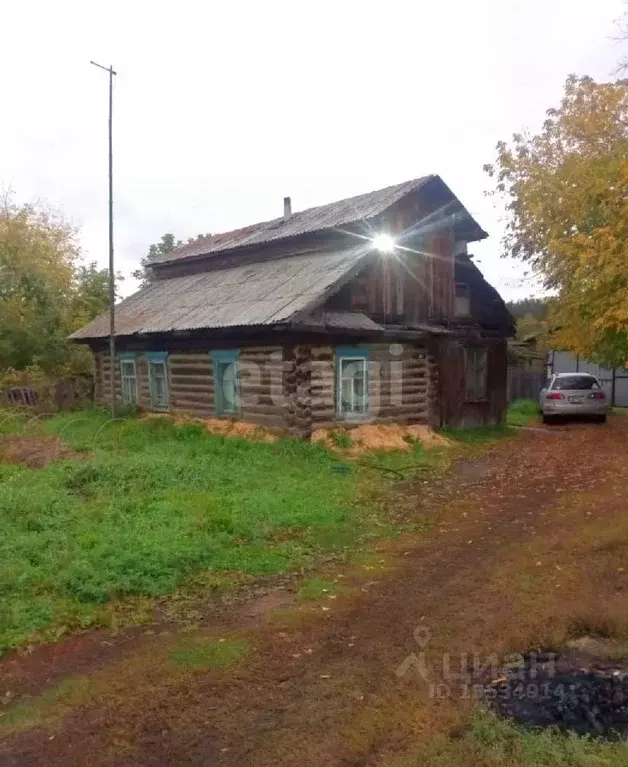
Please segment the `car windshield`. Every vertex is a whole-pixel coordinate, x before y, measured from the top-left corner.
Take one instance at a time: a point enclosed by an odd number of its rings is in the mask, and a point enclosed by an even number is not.
[[[599,385],[596,379],[587,375],[573,375],[568,376],[563,376],[555,378],[552,389],[556,390],[583,390],[598,389]]]

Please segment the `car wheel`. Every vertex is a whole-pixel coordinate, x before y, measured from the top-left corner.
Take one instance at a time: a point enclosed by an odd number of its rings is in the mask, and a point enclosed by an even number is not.
[[[603,415],[599,415],[596,420],[600,423],[606,423],[607,419],[607,415],[605,414],[601,414]]]
[[[555,423],[556,419],[556,417],[554,416],[543,414],[542,419],[543,423],[548,425],[553,424]]]

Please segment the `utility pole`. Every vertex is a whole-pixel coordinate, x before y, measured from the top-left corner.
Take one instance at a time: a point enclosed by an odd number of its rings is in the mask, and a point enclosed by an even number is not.
[[[112,131],[113,95],[113,77],[117,74],[111,66],[105,67],[91,60],[91,64],[109,73],[109,107],[108,130],[108,173],[109,195],[108,207],[109,223],[109,287],[110,321],[109,349],[110,353],[110,381],[111,403],[111,417],[115,419],[116,408],[115,385],[115,281],[113,227],[113,154]]]

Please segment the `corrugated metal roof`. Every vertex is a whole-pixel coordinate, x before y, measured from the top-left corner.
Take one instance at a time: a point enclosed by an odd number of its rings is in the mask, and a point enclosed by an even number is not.
[[[199,256],[251,245],[287,238],[331,228],[343,226],[375,217],[406,195],[422,186],[428,181],[439,177],[431,175],[335,202],[293,213],[287,218],[282,217],[228,232],[200,238],[173,251],[154,263],[161,263]]]
[[[316,307],[313,311],[299,318],[299,324],[310,329],[328,329],[352,331],[383,331],[384,327],[373,320],[362,312],[354,311],[323,311],[321,307]]]
[[[323,323],[325,327],[342,330],[353,331],[373,331],[384,330],[384,328],[362,312],[352,312],[348,311],[338,312],[331,312],[329,311],[324,313]]]
[[[370,243],[361,243],[351,248],[330,252],[322,252],[248,264],[186,276],[157,281],[121,302],[116,308],[116,335],[159,333],[197,329],[268,325],[288,321],[298,312],[306,309],[347,273],[354,269],[372,249]],[[103,338],[109,335],[109,314],[104,314],[70,336],[75,339]]]

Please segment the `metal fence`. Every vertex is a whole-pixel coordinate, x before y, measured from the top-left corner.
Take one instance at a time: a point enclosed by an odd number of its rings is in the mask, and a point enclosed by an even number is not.
[[[548,357],[548,373],[580,372],[593,374],[598,378],[610,401],[612,406],[628,407],[628,372],[625,368],[608,369],[582,359],[577,355],[561,351],[550,351]]]

